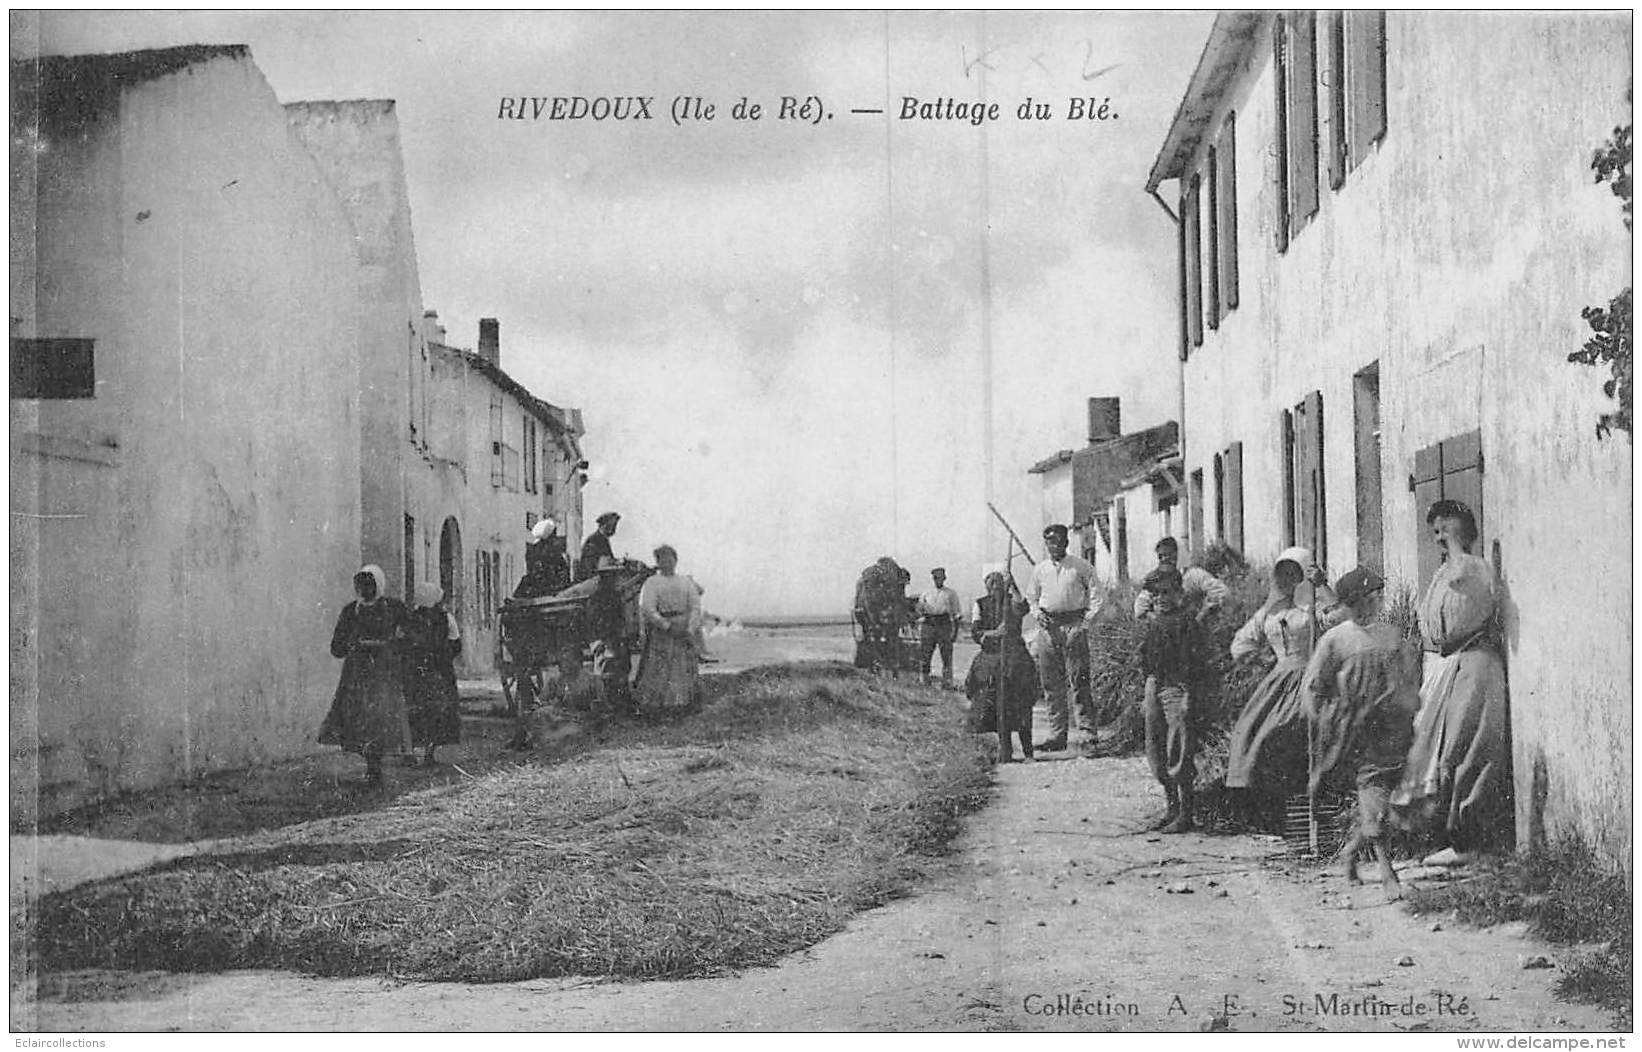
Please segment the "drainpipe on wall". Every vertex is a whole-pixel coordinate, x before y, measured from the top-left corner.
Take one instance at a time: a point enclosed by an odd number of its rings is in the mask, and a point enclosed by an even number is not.
[[[1177,292],[1179,328],[1178,375],[1178,442],[1185,492],[1184,509],[1186,518],[1184,545],[1190,552],[1191,542],[1190,525],[1193,496],[1189,482],[1190,474],[1186,445],[1185,349],[1188,340],[1186,315],[1183,247],[1178,247],[1177,253],[1182,265],[1177,282]],[[1182,221],[1158,193],[1155,185],[1148,185],[1147,192],[1169,218],[1177,229],[1176,244],[1180,245],[1178,230]]]

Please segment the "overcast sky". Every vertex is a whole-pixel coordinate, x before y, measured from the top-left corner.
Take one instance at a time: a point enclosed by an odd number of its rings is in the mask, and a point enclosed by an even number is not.
[[[1005,552],[983,503],[990,492],[1035,549],[1043,516],[1033,461],[1083,442],[1087,396],[1119,395],[1125,431],[1171,419],[1177,402],[1174,227],[1141,187],[1212,23],[1213,13],[337,13],[80,13],[41,15],[39,43],[45,52],[113,51],[187,43],[244,43],[281,100],[396,98],[425,306],[438,311],[455,344],[474,346],[479,317],[499,317],[503,367],[545,400],[583,408],[592,470],[586,512],[622,511],[616,550],[644,557],[667,540],[706,589],[707,609],[732,616],[844,612],[861,566],[893,554],[925,585],[929,567],[944,563],[966,601],[977,593],[979,568]],[[498,120],[503,96],[655,97],[651,122]],[[997,124],[898,120],[903,98],[977,100],[985,56],[985,92],[1001,109]],[[817,125],[775,119],[780,96],[819,96],[833,116]],[[676,128],[666,113],[677,94],[699,95],[719,108],[714,122]],[[1067,121],[1069,98],[1108,99],[1116,120]],[[986,416],[983,323],[989,289],[992,415]],[[1052,105],[1054,120],[1020,122],[1014,112],[1027,97]],[[727,111],[743,96],[766,107],[763,120],[736,123]]]

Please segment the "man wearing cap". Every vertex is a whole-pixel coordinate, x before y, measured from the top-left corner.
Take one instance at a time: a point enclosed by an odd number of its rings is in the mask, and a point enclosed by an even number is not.
[[[962,606],[957,594],[945,585],[946,575],[944,568],[937,567],[931,571],[933,586],[919,596],[916,607],[920,622],[920,651],[922,680],[927,683],[930,678],[930,665],[934,650],[939,646],[942,662],[942,687],[952,688],[953,646],[961,620]]]
[[[614,554],[609,540],[615,533],[621,516],[614,512],[606,512],[597,517],[597,528],[586,540],[580,554],[576,569],[576,578],[578,582],[593,577],[597,572],[602,559],[614,559]]]
[[[1038,750],[1061,751],[1067,747],[1071,703],[1074,696],[1080,725],[1092,746],[1096,730],[1089,674],[1088,630],[1102,606],[1102,599],[1092,566],[1080,557],[1068,553],[1068,527],[1055,523],[1043,531],[1048,557],[1034,567],[1027,598],[1040,628],[1031,645],[1051,720],[1051,737],[1036,745]]]
[[[1158,560],[1158,569],[1175,569],[1181,574],[1183,589],[1182,598],[1186,608],[1201,624],[1224,603],[1228,593],[1226,585],[1206,570],[1197,566],[1179,569],[1179,544],[1175,537],[1166,536],[1157,543],[1154,550]],[[1137,620],[1145,620],[1154,609],[1155,599],[1151,592],[1143,589],[1137,594],[1134,605],[1134,615]]]

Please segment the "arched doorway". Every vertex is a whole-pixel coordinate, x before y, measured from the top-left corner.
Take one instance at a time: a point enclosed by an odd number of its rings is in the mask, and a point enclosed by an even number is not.
[[[461,620],[463,611],[462,588],[464,577],[462,571],[463,564],[459,524],[454,517],[448,517],[442,526],[440,540],[439,582],[446,596],[447,608]]]

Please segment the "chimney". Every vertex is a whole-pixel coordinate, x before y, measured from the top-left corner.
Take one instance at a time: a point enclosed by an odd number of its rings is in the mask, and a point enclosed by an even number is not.
[[[1091,445],[1119,437],[1121,433],[1120,412],[1120,399],[1116,397],[1093,397],[1088,399],[1088,441]]]
[[[478,354],[499,368],[499,321],[494,318],[481,318],[479,324]]]
[[[426,310],[424,314],[423,339],[443,345],[446,343],[446,329],[439,323],[437,312],[433,310]]]

